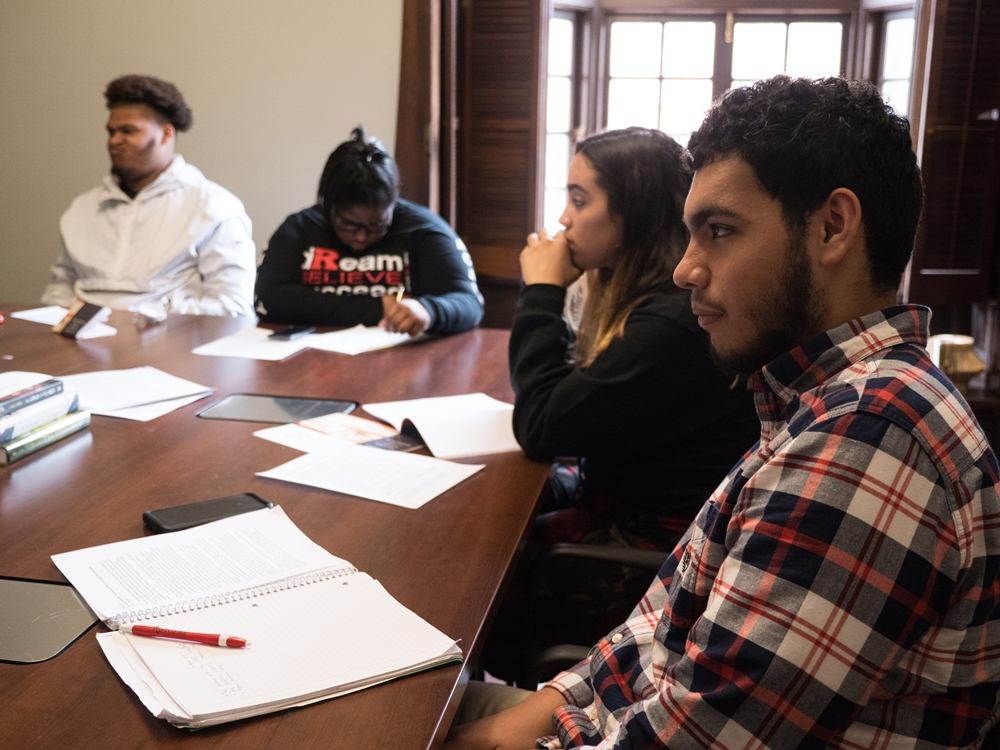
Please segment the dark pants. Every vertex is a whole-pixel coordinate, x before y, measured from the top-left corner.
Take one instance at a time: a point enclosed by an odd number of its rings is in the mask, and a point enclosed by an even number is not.
[[[557,461],[550,473],[549,492],[542,502],[542,508],[480,657],[479,665],[493,676],[532,690],[537,686],[523,683],[533,678],[528,675],[530,663],[546,647],[562,644],[590,646],[625,620],[641,599],[654,577],[651,571],[591,560],[547,557],[545,553],[554,543],[569,542],[622,547],[633,546],[634,541],[612,523],[604,524],[579,503],[579,476],[573,467]]]

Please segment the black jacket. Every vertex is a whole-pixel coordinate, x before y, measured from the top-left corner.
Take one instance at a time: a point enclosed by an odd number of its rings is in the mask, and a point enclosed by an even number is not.
[[[341,243],[319,205],[289,216],[271,238],[258,271],[255,289],[255,307],[260,319],[268,322],[334,326],[375,325],[383,316],[381,296],[394,293],[401,285],[430,312],[432,333],[453,333],[474,328],[482,318],[483,305],[469,254],[460,239],[442,219],[425,208],[400,199],[395,206],[392,223],[386,235],[359,254]]]
[[[732,380],[719,373],[709,357],[708,337],[691,311],[689,293],[678,288],[655,296],[638,305],[626,321],[623,336],[616,338],[587,368],[576,367],[570,359],[575,337],[562,317],[565,289],[540,283],[522,289],[513,325],[509,351],[512,385],[515,392],[514,431],[527,456],[542,459],[565,456],[582,458],[585,497],[594,492],[614,498],[612,519],[649,539],[659,517],[690,521],[728,471],[759,438],[760,428],[751,394],[743,384],[731,389]]]

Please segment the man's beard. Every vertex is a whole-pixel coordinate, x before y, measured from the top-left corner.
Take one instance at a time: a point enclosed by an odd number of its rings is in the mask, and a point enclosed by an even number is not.
[[[721,354],[713,346],[710,350],[711,357],[718,368],[729,375],[744,378],[761,369],[775,358],[822,332],[827,306],[824,296],[814,285],[806,247],[804,230],[792,233],[786,246],[784,270],[780,281],[770,292],[761,294],[748,308],[747,316],[756,326],[757,334],[743,349]]]
[[[149,156],[156,147],[156,139],[151,137],[138,151],[136,155],[143,157],[138,160],[139,166],[135,166],[137,160],[133,156],[133,166],[116,166],[112,161],[111,174],[118,177],[120,182],[125,183],[142,176],[148,171]]]

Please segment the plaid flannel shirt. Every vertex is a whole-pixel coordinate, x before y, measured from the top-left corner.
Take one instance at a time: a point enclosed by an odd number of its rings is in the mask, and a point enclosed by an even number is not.
[[[1000,678],[1000,520],[997,460],[964,400],[925,354],[929,310],[913,306],[892,308],[845,324],[774,360],[754,378],[755,397],[762,426],[761,439],[710,498],[628,621],[596,644],[588,659],[550,682],[570,703],[552,716],[556,736],[539,739],[539,747],[661,748],[912,748],[975,747],[997,721]]]

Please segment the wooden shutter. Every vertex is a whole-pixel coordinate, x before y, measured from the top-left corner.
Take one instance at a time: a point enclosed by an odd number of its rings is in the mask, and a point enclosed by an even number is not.
[[[463,3],[463,80],[460,87],[461,117],[459,133],[461,156],[458,196],[459,232],[469,247],[478,273],[496,276],[519,277],[518,255],[540,214],[539,156],[542,151],[539,128],[539,112],[543,70],[539,61],[545,59],[544,28],[549,3],[539,0],[473,0]]]
[[[1000,186],[1000,126],[992,111],[1000,105],[1000,4],[995,0],[938,0],[932,4],[933,24],[928,44],[929,72],[920,162],[925,186],[924,211],[906,291],[906,300],[925,304],[963,306],[987,300],[998,211],[998,190]]]

